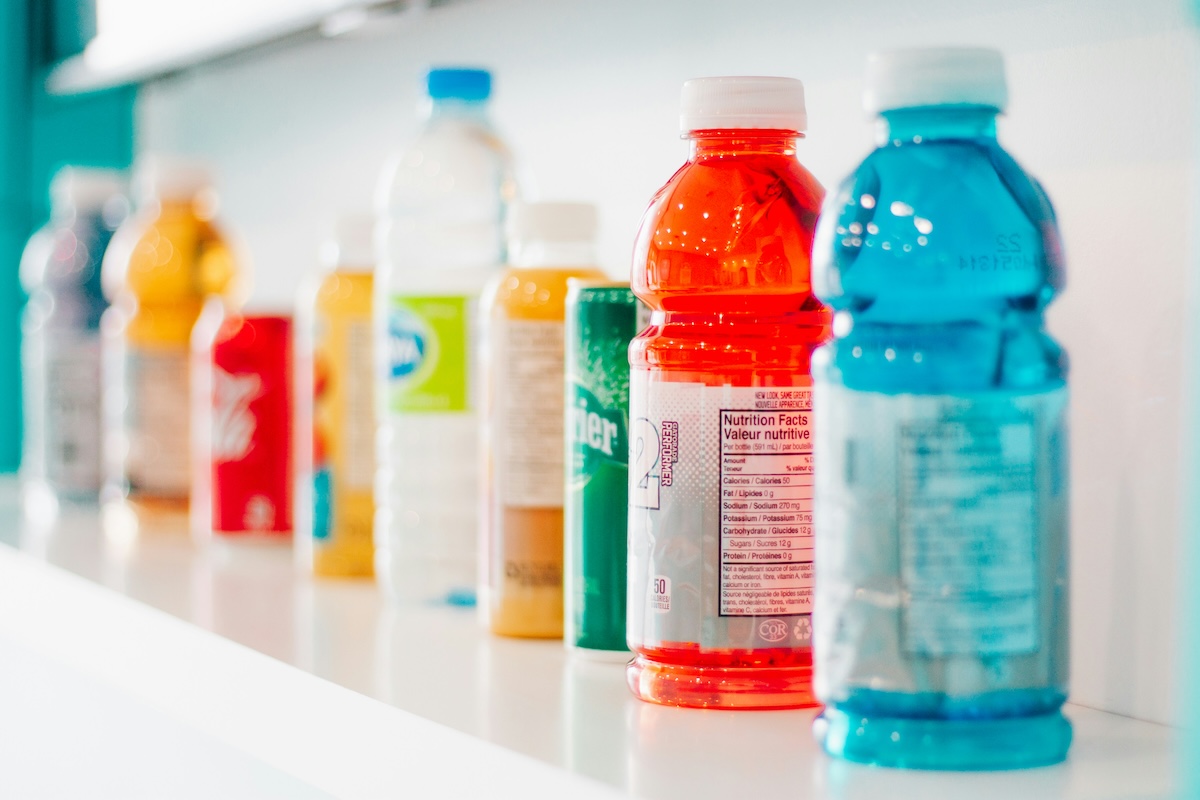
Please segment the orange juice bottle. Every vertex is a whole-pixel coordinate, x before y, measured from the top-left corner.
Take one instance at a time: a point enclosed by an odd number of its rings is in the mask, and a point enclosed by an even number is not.
[[[810,253],[823,190],[795,155],[807,121],[802,83],[791,78],[731,77],[693,80],[684,85],[681,122],[690,146],[689,159],[651,200],[635,244],[631,288],[652,310],[651,324],[631,343],[629,504],[628,639],[635,656],[627,672],[630,687],[641,699],[675,705],[735,708],[776,708],[812,705],[813,496],[811,355],[829,333],[830,313],[811,294]]]
[[[300,568],[320,577],[372,576],[374,572],[373,522],[374,514],[375,425],[372,344],[373,253],[372,242],[373,217],[363,215],[339,218],[334,239],[323,249],[322,258],[326,271],[301,299],[298,314],[296,409],[298,472],[296,549]]]
[[[117,231],[102,266],[104,292],[112,304],[103,319],[106,482],[105,501],[127,499],[136,510],[186,513],[190,484],[190,442],[189,346],[192,329],[208,296],[223,295],[236,307],[241,290],[237,260],[213,222],[217,202],[207,170],[194,163],[152,157],[141,164],[134,177],[136,213]]]
[[[483,540],[481,610],[487,625],[494,634],[555,639],[563,634],[564,372],[565,303],[569,278],[601,279],[606,276],[594,265],[595,209],[591,205],[575,203],[534,203],[513,207],[509,222],[510,265],[486,288],[481,303],[484,332],[484,411]]]

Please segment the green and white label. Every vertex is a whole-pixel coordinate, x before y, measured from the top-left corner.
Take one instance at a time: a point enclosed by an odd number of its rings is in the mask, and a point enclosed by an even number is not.
[[[463,296],[424,296],[392,295],[389,305],[388,330],[388,406],[392,411],[406,413],[462,412],[470,409],[469,390],[470,309],[473,299]]]

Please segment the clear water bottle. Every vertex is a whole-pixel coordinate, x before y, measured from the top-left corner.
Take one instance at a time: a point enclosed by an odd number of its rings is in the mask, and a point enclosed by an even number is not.
[[[1045,331],[1044,310],[1065,284],[1062,245],[1053,210],[1042,188],[996,142],[996,118],[1008,101],[1002,57],[989,49],[932,49],[885,52],[869,60],[866,107],[879,116],[877,147],[826,202],[814,248],[816,293],[835,309],[834,339],[813,356],[816,382],[816,691],[826,708],[815,728],[826,751],[855,761],[902,767],[945,769],[1010,768],[1054,763],[1065,758],[1072,732],[1060,709],[1068,694],[1068,526],[1067,365],[1064,351]]]
[[[379,433],[377,442],[376,515],[376,570],[384,586],[396,599],[469,605],[475,601],[477,532],[478,432],[472,358],[475,308],[483,287],[504,262],[504,219],[515,189],[507,150],[486,115],[492,76],[481,69],[432,69],[427,75],[428,111],[419,136],[385,165],[377,197],[377,272],[375,284],[375,332]]]
[[[32,237],[22,256],[20,278],[28,299],[22,318],[22,360],[25,394],[25,430],[22,472],[31,513],[43,508],[52,512],[57,500],[96,501],[103,482],[101,427],[100,320],[107,305],[101,286],[101,261],[115,230],[129,212],[120,175],[111,171],[63,167],[51,183],[52,214],[49,223]]]

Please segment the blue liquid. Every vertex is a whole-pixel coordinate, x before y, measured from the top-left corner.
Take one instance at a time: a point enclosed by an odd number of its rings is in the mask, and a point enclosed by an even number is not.
[[[1002,769],[1055,763],[1065,758],[1072,732],[1060,709],[1067,696],[1068,656],[1066,357],[1044,330],[1043,310],[1063,286],[1062,246],[1052,208],[1042,189],[995,140],[995,109],[948,105],[886,112],[878,147],[827,201],[814,246],[815,292],[836,311],[835,338],[815,355],[816,405],[816,689],[827,708],[814,729],[826,752],[858,762],[926,769]]]

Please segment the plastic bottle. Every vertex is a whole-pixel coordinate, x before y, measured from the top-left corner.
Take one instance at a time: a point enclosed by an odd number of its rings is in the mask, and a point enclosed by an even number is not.
[[[190,441],[189,343],[192,329],[208,296],[223,295],[235,306],[240,295],[239,268],[227,243],[213,222],[217,202],[207,170],[196,164],[172,159],[150,158],[142,162],[134,177],[136,212],[117,232],[103,262],[103,290],[112,304],[102,320],[104,347],[105,458],[107,463],[106,500],[126,499],[144,511],[186,512],[190,486]]]
[[[487,627],[494,633],[513,636],[551,638],[563,636],[564,369],[565,309],[568,278],[602,279],[605,274],[595,266],[596,211],[592,205],[577,203],[536,203],[514,205],[509,227],[510,267],[494,278],[482,296],[485,401],[483,406],[485,579],[482,602]]]
[[[298,471],[296,552],[302,569],[315,575],[331,577],[368,576],[374,575],[373,517],[375,509],[372,492],[375,464],[374,365],[372,359],[371,324],[374,253],[372,247],[373,218],[364,215],[339,218],[334,237],[322,251],[324,275],[301,297],[298,316],[296,405]]]
[[[472,605],[476,600],[478,534],[478,427],[472,358],[473,319],[480,292],[504,262],[504,218],[514,191],[508,154],[487,118],[487,102],[491,92],[491,74],[479,69],[433,69],[427,74],[429,112],[419,136],[385,167],[377,197],[378,255],[375,307],[378,415],[376,504],[376,573],[394,599]]]
[[[811,352],[828,334],[829,313],[810,292],[810,249],[823,189],[796,159],[796,144],[807,124],[802,83],[789,78],[729,77],[691,80],[683,88],[681,125],[691,147],[688,161],[654,197],[644,217],[634,250],[631,288],[652,310],[651,324],[631,343],[628,637],[635,656],[627,671],[630,688],[642,699],[668,704],[733,708],[775,708],[813,705],[811,690]]]
[[[22,314],[22,359],[25,395],[25,422],[22,473],[28,504],[52,510],[58,499],[93,502],[98,498],[103,479],[101,428],[100,319],[107,305],[101,287],[101,261],[113,233],[128,213],[128,202],[123,193],[123,183],[117,172],[67,167],[58,171],[51,184],[51,220],[29,240],[21,261],[20,278],[29,299]]]
[[[817,387],[817,691],[826,708],[815,728],[826,751],[855,761],[918,768],[1007,768],[1051,763],[1064,759],[1072,733],[1059,708],[1068,694],[1068,481],[1066,358],[1060,346],[1045,333],[1043,312],[1065,283],[1062,247],[1052,207],[1042,189],[996,142],[996,118],[1007,102],[1002,56],[979,48],[887,51],[869,59],[865,107],[880,117],[876,148],[827,203],[815,250],[817,294],[835,308],[835,339],[813,357]]]

